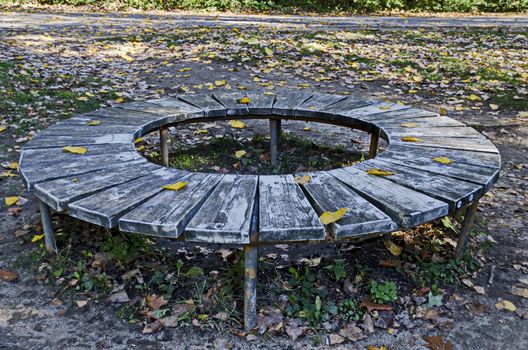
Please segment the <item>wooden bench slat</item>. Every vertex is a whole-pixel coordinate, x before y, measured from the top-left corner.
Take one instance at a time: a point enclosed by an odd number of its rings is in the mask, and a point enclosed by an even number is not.
[[[358,169],[366,171],[371,168],[387,170],[395,174],[385,177],[386,179],[425,194],[432,197],[448,203],[451,211],[459,209],[467,205],[484,193],[483,186],[437,174],[435,174],[415,168],[411,168],[405,165],[386,162],[380,159],[375,159],[354,165]]]
[[[454,178],[475,183],[483,186],[486,192],[498,178],[499,170],[491,168],[455,162],[451,164],[442,164],[433,160],[432,158],[410,156],[405,154],[396,154],[392,153],[388,155],[381,154],[377,159],[382,160],[386,162],[400,164],[404,165],[410,168],[420,169],[431,173],[443,175]]]
[[[33,185],[37,183],[89,172],[101,169],[108,168],[124,163],[133,162],[136,164],[147,163],[146,159],[142,157],[136,152],[123,152],[110,155],[101,155],[85,157],[76,157],[72,153],[72,159],[59,162],[54,161],[35,163],[29,166],[24,163],[24,167],[20,167],[20,173],[30,190]]]
[[[272,115],[272,108],[275,101],[275,94],[271,95],[268,95],[261,91],[248,91],[246,94],[251,101],[248,105],[249,110],[249,114],[256,115]]]
[[[178,181],[184,176],[188,174],[188,172],[167,168],[163,168],[143,177],[107,189],[90,196],[68,204],[68,209],[71,216],[93,223],[110,228],[115,226],[119,218],[142,203],[163,190],[163,186],[171,184]]]
[[[314,93],[312,97],[294,109],[294,116],[311,117],[315,117],[319,111],[323,111],[327,107],[338,102],[346,99],[346,96],[342,95],[315,93]]]
[[[35,194],[52,208],[57,211],[61,211],[66,210],[68,204],[106,189],[149,174],[161,168],[160,166],[147,162],[140,163],[136,162],[129,162],[122,164],[118,164],[111,167],[83,174],[65,177],[49,181],[37,183],[34,187]]]
[[[184,231],[185,227],[211,193],[223,176],[224,175],[195,173],[181,179],[181,181],[189,181],[188,185],[179,191],[165,190],[155,196],[126,214],[118,220],[120,230],[127,232],[134,232],[163,237],[178,238]]]
[[[304,103],[304,102],[312,97],[313,94],[314,93],[300,90],[281,90],[283,91],[277,92],[275,102],[272,109],[272,115],[278,115],[285,116],[289,115],[293,116],[295,108]]]
[[[299,186],[294,180],[293,175],[280,175],[276,176],[259,176],[259,241],[288,241],[321,240],[325,238],[325,230],[313,208]]]
[[[342,112],[348,112],[355,109],[372,105],[375,101],[363,98],[352,96],[347,96],[346,99],[341,100],[328,106],[322,111],[326,114],[338,114]]]
[[[347,212],[343,218],[334,223],[327,225],[327,229],[334,238],[338,239],[342,238],[367,235],[375,233],[388,232],[394,231],[397,227],[396,223],[384,213],[352,190],[344,185],[335,178],[325,172],[300,174],[300,176],[307,175],[311,176],[311,180],[302,186],[306,191],[309,200],[319,216],[326,211],[334,212],[342,208],[347,208]]]
[[[99,135],[90,136],[60,135],[48,135],[43,133],[36,136],[29,142],[24,145],[21,149],[26,149],[47,148],[69,146],[95,145],[104,144],[121,144],[132,143],[134,140],[134,135],[128,133]]]
[[[60,125],[60,126],[51,127],[44,130],[39,133],[35,136],[68,136],[72,135],[79,136],[101,136],[111,134],[134,134],[138,128],[137,126],[117,126],[99,125],[95,126],[81,125],[83,126],[70,125],[64,126]]]
[[[419,117],[411,118],[413,117],[408,117],[400,118],[399,116],[395,118],[391,118],[369,119],[378,126],[386,130],[390,130],[393,128],[400,128],[402,123],[415,123],[422,127],[426,126],[429,127],[466,127],[466,125],[454,119],[443,116],[427,116]]]
[[[463,138],[482,138],[482,135],[472,128],[463,126],[449,127],[436,127],[424,125],[419,127],[412,128],[400,127],[396,127],[388,129],[384,128],[383,129],[388,135],[390,140],[398,140],[405,136],[411,136],[420,138],[427,137],[440,137]]]
[[[226,93],[214,92],[212,96],[226,108],[226,114],[229,116],[243,116],[249,114],[249,109],[247,104],[237,102],[244,97],[246,97],[246,92]]]
[[[136,152],[134,145],[130,142],[125,144],[116,144],[109,148],[107,144],[94,145],[90,146],[86,154],[74,154],[65,152],[63,147],[39,148],[22,150],[19,162],[19,167],[33,168],[33,164],[55,162],[59,163],[63,161],[68,161],[72,159],[82,159],[90,156],[103,155],[110,155],[125,152]],[[82,145],[87,147],[87,145]]]
[[[182,95],[177,98],[203,110],[206,117],[219,117],[226,116],[226,108],[216,100],[209,94],[192,94],[188,95]]]
[[[384,113],[393,112],[401,110],[410,109],[409,106],[402,105],[394,103],[384,102],[378,102],[362,107],[347,111],[343,111],[337,114],[344,116],[356,118],[365,121],[369,122],[371,117],[371,116],[380,114]]]
[[[479,138],[464,138],[458,137],[454,138],[450,137],[443,137],[426,136],[419,138],[422,139],[414,144],[424,147],[443,148],[461,150],[468,150],[478,152],[498,153],[497,148],[488,140],[483,136]],[[395,139],[397,140],[391,140],[391,143],[400,144],[409,144],[414,142],[407,142]]]
[[[163,112],[167,117],[168,123],[175,123],[204,117],[205,113],[203,109],[194,106],[184,101],[180,100],[176,98],[163,98],[161,99],[157,99],[147,100],[146,102],[163,108],[164,112]]]
[[[371,107],[383,107],[381,108],[374,108],[373,111],[368,109],[360,113],[365,113],[359,117],[363,120],[382,125],[386,122],[396,122],[405,119],[413,119],[413,122],[418,122],[417,118],[421,119],[427,118],[438,117],[437,113],[398,104],[382,102],[378,102]],[[390,109],[385,109],[390,106]]]
[[[186,240],[197,242],[228,243],[234,243],[238,244],[249,243],[249,236],[252,218],[254,214],[255,199],[258,180],[258,176],[250,175],[225,175],[221,180],[195,216],[191,220],[185,229]]]
[[[500,154],[496,153],[475,152],[470,150],[439,149],[428,147],[423,147],[413,144],[406,144],[404,145],[391,143],[387,149],[382,153],[385,157],[389,157],[399,153],[409,155],[409,157],[424,157],[428,158],[443,157],[447,157],[452,160],[459,163],[475,165],[485,167],[490,167],[495,169],[499,169],[501,165],[501,159]]]
[[[389,216],[401,226],[407,228],[447,215],[449,211],[448,204],[421,193],[395,183],[380,176],[370,175],[363,171],[350,166],[345,168],[332,170],[327,172],[350,187]]]

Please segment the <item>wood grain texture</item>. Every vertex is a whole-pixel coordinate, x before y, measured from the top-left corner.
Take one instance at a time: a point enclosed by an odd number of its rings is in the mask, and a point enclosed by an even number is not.
[[[483,135],[479,138],[472,138],[432,136],[424,136],[416,144],[422,147],[443,148],[449,149],[466,150],[478,152],[498,153],[497,148],[488,140]],[[390,143],[399,144],[411,143],[409,142],[405,142],[394,138]]]
[[[389,232],[393,231],[397,228],[397,224],[389,217],[380,210],[332,176],[324,172],[311,173],[301,174],[301,176],[308,175],[312,178],[307,184],[302,185],[306,193],[309,200],[319,216],[326,211],[334,212],[342,208],[347,208],[347,212],[343,218],[334,223],[327,225],[327,229],[334,238],[337,239],[348,237],[354,237],[382,232]]]
[[[347,98],[346,96],[342,95],[315,93],[314,93],[311,98],[294,108],[294,115],[304,117],[313,117],[317,116],[319,111],[324,111],[327,107],[332,105]]]
[[[226,93],[214,92],[213,97],[226,108],[226,114],[229,116],[243,116],[249,114],[249,109],[247,104],[240,103],[238,102],[241,98],[246,97],[246,93],[240,92]]]
[[[254,115],[272,115],[272,108],[275,101],[275,95],[268,95],[261,91],[247,91],[246,96],[251,100],[248,106],[249,110],[249,114]]]
[[[163,186],[176,182],[189,173],[180,170],[163,168],[143,177],[115,186],[79,200],[68,204],[68,209],[71,216],[109,228],[115,226],[119,218],[142,203],[163,190]]]
[[[338,114],[342,112],[347,112],[355,109],[372,105],[375,101],[367,99],[361,97],[351,96],[346,96],[346,98],[337,102],[327,106],[321,112],[328,114]]]
[[[482,138],[482,135],[472,128],[463,126],[451,127],[437,127],[424,125],[422,126],[411,128],[402,127],[384,128],[383,129],[388,135],[390,141],[394,140],[397,141],[401,139],[401,137],[410,136],[421,138],[428,137],[438,137],[461,138],[469,139],[473,138],[477,139]]]
[[[259,176],[259,237],[260,241],[288,241],[321,240],[325,238],[325,232],[324,227],[319,220],[317,215],[298,184],[294,180],[293,175],[281,175],[277,176]]]
[[[401,226],[406,228],[418,225],[438,218],[447,215],[450,210],[448,204],[421,193],[400,185],[380,176],[370,175],[363,171],[350,166],[345,168],[332,170],[327,172],[342,182],[349,186],[356,192],[362,196],[389,216]]]
[[[393,115],[394,112],[411,108],[410,107],[394,103],[384,102],[377,102],[366,106],[354,109],[337,113],[339,115],[357,118],[364,121],[370,122],[371,118],[375,115],[377,116],[384,113],[388,115]]]
[[[224,175],[194,173],[182,178],[181,181],[186,181],[190,183],[182,189],[177,191],[169,190],[164,190],[135,209],[126,214],[118,220],[120,231],[133,232],[163,237],[176,238],[183,233],[186,226],[212,192]]]
[[[206,117],[219,117],[226,116],[226,108],[216,100],[212,96],[211,94],[192,94],[187,95],[180,95],[179,98],[181,100],[203,110]]]
[[[47,148],[69,146],[95,145],[104,144],[123,144],[132,143],[134,140],[134,135],[127,133],[116,134],[94,135],[95,136],[59,135],[47,134],[44,132],[36,136],[22,147],[24,149]]]
[[[146,102],[156,105],[165,109],[164,113],[167,117],[168,123],[176,123],[204,117],[205,113],[203,109],[194,106],[188,103],[177,98],[164,98],[160,99],[147,100]]]
[[[376,105],[382,109],[374,109],[375,112],[378,111],[378,113],[370,113],[372,110],[365,110],[361,119],[375,123],[395,122],[406,119],[414,119],[413,122],[418,122],[417,118],[421,119],[426,118],[438,117],[438,113],[436,113],[399,104],[381,102],[378,102],[372,105],[373,108]]]
[[[370,121],[378,126],[388,130],[401,127],[401,123],[415,123],[419,125],[419,127],[465,127],[466,125],[454,119],[443,116],[430,116],[416,117],[406,117],[400,118],[399,116],[394,118],[390,118],[370,119]]]
[[[313,93],[311,92],[296,90],[283,90],[278,92],[277,91],[275,102],[273,106],[272,113],[273,115],[288,116],[293,116],[295,108],[302,104],[307,100],[312,97]]]
[[[35,195],[56,211],[61,211],[66,210],[68,204],[101,191],[149,174],[157,170],[161,169],[161,167],[148,162],[129,162],[122,164],[118,164],[111,167],[82,174],[65,177],[49,181],[37,183],[34,187]]]
[[[197,242],[226,243],[233,243],[242,244],[249,243],[249,236],[252,216],[254,209],[258,177],[253,175],[225,175],[221,180],[195,216],[190,221],[185,230],[186,240]]]
[[[474,183],[463,181],[438,174],[434,174],[429,172],[414,168],[410,168],[406,165],[391,163],[379,159],[375,159],[360,163],[355,165],[355,168],[366,171],[370,168],[381,169],[395,173],[392,175],[384,177],[389,180],[437,199],[448,203],[452,212],[461,208],[469,204],[475,199],[480,197],[484,192],[483,186]]]

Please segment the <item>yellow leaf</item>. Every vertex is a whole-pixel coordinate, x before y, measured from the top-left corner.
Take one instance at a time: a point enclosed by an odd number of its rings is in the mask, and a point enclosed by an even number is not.
[[[239,98],[238,103],[243,104],[249,104],[251,101],[251,99],[247,97],[244,97],[240,99]]]
[[[207,134],[208,132],[208,130],[204,129],[199,129],[195,131],[195,134]]]
[[[5,171],[1,173],[0,176],[1,177],[14,177],[18,175],[14,174],[10,171]]]
[[[240,150],[235,152],[235,157],[237,158],[241,158],[247,154],[248,153],[244,150]]]
[[[499,109],[499,105],[495,104],[489,104],[489,107],[493,110],[497,110]]]
[[[12,196],[10,197],[5,197],[4,201],[7,206],[9,206],[13,205],[19,201],[19,197],[17,196]]]
[[[423,77],[419,75],[416,75],[412,77],[413,81],[417,82],[421,82],[423,81]]]
[[[494,305],[496,308],[500,310],[503,309],[513,312],[517,311],[516,310],[516,306],[511,302],[507,300],[503,300]]]
[[[269,56],[273,56],[273,50],[267,47],[265,48],[264,49],[265,53]]]
[[[226,81],[224,80],[216,80],[215,83],[216,86],[221,86],[226,85]]]
[[[241,129],[245,128],[246,124],[239,120],[230,120],[229,122],[230,126],[234,128]]]
[[[346,208],[340,208],[340,209],[334,212],[325,211],[320,217],[320,221],[325,225],[335,222],[342,218],[344,216],[348,209]]]
[[[84,96],[80,96],[82,97],[78,97],[77,100],[82,101],[88,101],[88,97]]]
[[[185,182],[177,182],[173,184],[169,185],[163,186],[164,189],[173,190],[180,190],[187,186],[190,183],[187,181],[183,181]]]
[[[135,60],[126,53],[122,53],[121,55],[120,53],[120,57],[124,59],[129,63],[133,62]]]
[[[32,240],[30,241],[33,243],[37,242],[43,239],[44,238],[44,234],[40,235],[37,235],[33,236]]]
[[[366,172],[370,175],[385,176],[389,176],[395,174],[392,172],[381,169],[373,168],[369,168]]]
[[[8,128],[6,126],[0,125],[0,132],[2,132],[6,130]]]
[[[518,113],[518,117],[523,118],[528,118],[528,112],[524,111],[522,111]]]
[[[62,148],[64,149],[63,150],[68,153],[79,154],[85,154],[87,151],[87,149],[83,147],[79,147],[67,146]]]
[[[478,101],[482,99],[477,95],[475,94],[470,94],[468,98],[471,101]]]
[[[420,142],[421,140],[421,139],[416,137],[410,136],[403,136],[405,137],[401,137],[401,140],[405,142]]]
[[[440,107],[439,110],[439,114],[442,116],[447,116],[448,114],[448,112],[446,108],[442,107]]]
[[[433,160],[439,163],[444,164],[449,164],[453,163],[453,161],[447,157],[434,157]]]
[[[400,126],[408,128],[415,128],[419,126],[420,125],[414,122],[405,122],[401,124],[400,125]]]
[[[183,67],[185,68],[179,69],[179,72],[184,72],[189,71],[192,69],[188,67]]]
[[[351,68],[355,69],[359,69],[360,68],[360,64],[357,62],[352,62],[354,61],[348,63],[348,64]]]
[[[304,126],[303,131],[310,131],[313,129],[310,127],[305,127]]]
[[[18,170],[19,168],[18,162],[11,162],[13,163],[9,163],[7,167],[10,169],[14,170]]]
[[[96,126],[101,124],[101,121],[99,120],[93,120],[89,122],[88,121],[87,125],[92,126]]]
[[[382,110],[388,110],[392,109],[392,106],[390,105],[387,105],[383,106],[378,107]]]
[[[141,152],[145,150],[145,146],[144,145],[140,145],[142,146],[136,148],[136,151]]]
[[[124,102],[124,98],[122,97],[120,97],[116,99],[115,100],[116,103],[120,103]]]
[[[298,175],[294,178],[296,182],[297,183],[303,185],[304,185],[310,182],[311,180],[311,176],[307,175],[302,176]]]
[[[402,248],[394,243],[393,241],[389,240],[384,242],[385,246],[390,253],[395,256],[399,256],[402,252]]]
[[[135,144],[139,143],[143,141],[142,137],[138,137],[135,141],[134,139],[134,144]]]

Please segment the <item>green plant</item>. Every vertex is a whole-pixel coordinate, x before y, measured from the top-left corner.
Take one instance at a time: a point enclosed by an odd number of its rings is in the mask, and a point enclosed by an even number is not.
[[[333,264],[325,267],[325,269],[329,270],[332,274],[336,281],[337,282],[347,276],[346,268],[346,264],[344,260],[342,259],[335,259]]]
[[[347,321],[351,320],[358,321],[362,318],[364,313],[359,307],[356,301],[352,299],[348,299],[341,301],[338,306],[338,311],[342,319],[346,320]]]
[[[119,263],[123,265],[135,260],[141,255],[151,253],[151,245],[148,239],[138,234],[128,234],[118,233],[114,235],[108,235],[106,240],[102,245],[102,250],[107,253]]]
[[[392,302],[397,300],[397,288],[395,283],[391,281],[392,282],[379,283],[371,279],[370,286],[370,294],[372,298],[375,302],[384,304],[385,303]]]

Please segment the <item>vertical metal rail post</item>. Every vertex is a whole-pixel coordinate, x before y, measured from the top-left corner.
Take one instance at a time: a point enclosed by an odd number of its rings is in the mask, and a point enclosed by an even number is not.
[[[270,119],[270,136],[271,140],[270,142],[271,164],[273,166],[277,166],[278,164],[278,152],[281,130],[281,120],[279,119]]]
[[[369,159],[372,159],[376,157],[377,153],[377,152],[379,137],[378,131],[372,131],[371,133],[371,137],[369,149]]]
[[[478,206],[478,200],[467,207],[465,213],[460,234],[455,251],[455,259],[461,259],[464,253],[467,246],[469,235],[474,223]]]
[[[41,200],[39,198],[39,209],[41,214],[41,218],[45,239],[45,244],[47,252],[57,252],[56,242],[54,236],[51,218],[51,214],[49,206]]]
[[[160,142],[160,147],[162,164],[167,167],[169,166],[168,144],[168,128],[164,127],[159,130]]]
[[[256,286],[257,282],[258,254],[258,195],[256,200],[254,213],[252,219],[250,234],[250,240],[249,244],[244,245],[244,327],[247,332],[251,331],[256,326],[257,308],[257,295]]]

